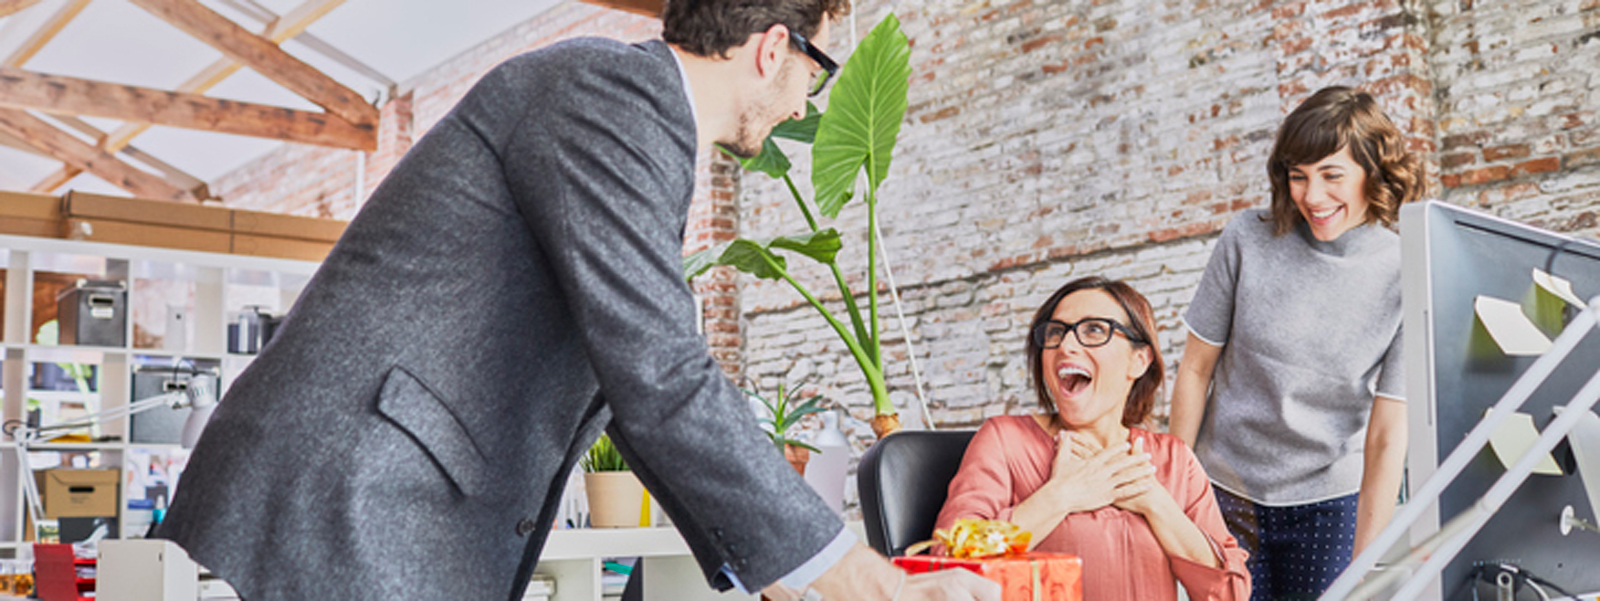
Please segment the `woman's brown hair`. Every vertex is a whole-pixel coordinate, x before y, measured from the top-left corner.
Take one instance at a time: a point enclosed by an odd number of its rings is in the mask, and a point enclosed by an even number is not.
[[[1148,299],[1121,280],[1110,280],[1096,275],[1072,280],[1053,293],[1037,311],[1028,329],[1026,355],[1038,402],[1047,413],[1055,415],[1056,410],[1044,379],[1042,360],[1043,349],[1031,333],[1043,323],[1051,319],[1059,303],[1068,295],[1083,290],[1100,290],[1111,296],[1123,309],[1129,321],[1126,325],[1140,340],[1128,339],[1135,349],[1146,347],[1151,351],[1150,367],[1132,385],[1122,417],[1122,425],[1131,427],[1144,424],[1152,412],[1159,389],[1164,379],[1164,363],[1157,341],[1153,311]]]
[[[1276,235],[1286,234],[1303,218],[1290,194],[1289,173],[1294,166],[1315,163],[1347,147],[1353,160],[1364,169],[1366,179],[1364,194],[1369,205],[1365,223],[1379,222],[1391,228],[1396,223],[1400,204],[1418,199],[1422,193],[1422,167],[1420,157],[1406,150],[1401,132],[1385,115],[1371,95],[1347,87],[1336,86],[1321,89],[1306,100],[1288,116],[1280,129],[1267,166],[1271,183],[1271,217]]]

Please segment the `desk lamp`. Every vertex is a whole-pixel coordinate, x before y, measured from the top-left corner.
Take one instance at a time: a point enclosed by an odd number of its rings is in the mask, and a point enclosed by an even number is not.
[[[36,528],[43,515],[42,502],[29,460],[29,452],[34,445],[41,443],[43,436],[51,433],[90,427],[103,421],[118,419],[160,407],[175,409],[191,408],[191,412],[185,421],[180,440],[182,448],[193,448],[217,403],[217,377],[209,374],[197,374],[189,379],[185,387],[78,418],[42,427],[31,427],[21,422],[10,422],[5,425],[5,433],[11,435],[16,449],[27,503],[31,511],[30,519]]]

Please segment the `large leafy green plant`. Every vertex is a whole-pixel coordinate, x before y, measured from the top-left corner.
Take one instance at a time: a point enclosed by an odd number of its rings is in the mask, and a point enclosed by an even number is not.
[[[716,265],[729,265],[760,278],[785,280],[817,310],[846,345],[862,372],[872,394],[875,414],[873,429],[880,437],[899,428],[898,417],[889,396],[884,374],[877,288],[878,266],[877,212],[878,188],[887,174],[898,132],[905,113],[910,74],[909,44],[894,14],[888,15],[866,36],[847,60],[829,96],[828,111],[820,114],[811,106],[805,119],[789,121],[775,128],[758,156],[743,161],[745,167],[784,180],[810,231],[766,240],[735,239],[685,258],[685,275],[691,278]],[[865,319],[836,259],[842,243],[836,228],[820,226],[807,200],[802,196],[789,174],[791,163],[772,138],[776,137],[812,144],[812,180],[816,212],[832,220],[852,200],[859,197],[866,203],[867,261],[865,284],[868,310]],[[813,259],[830,269],[850,323],[847,327],[809,289],[792,276],[784,256],[777,250]],[[856,183],[863,170],[867,176],[864,194],[856,195]]]

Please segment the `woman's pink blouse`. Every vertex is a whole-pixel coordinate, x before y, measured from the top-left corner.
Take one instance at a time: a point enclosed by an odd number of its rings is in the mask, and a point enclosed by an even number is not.
[[[1204,470],[1186,445],[1174,436],[1131,428],[1130,439],[1142,437],[1144,450],[1151,455],[1157,478],[1209,540],[1222,561],[1219,569],[1166,555],[1143,516],[1110,506],[1091,511],[1070,514],[1038,543],[1034,551],[1070,553],[1083,559],[1084,599],[1165,601],[1177,599],[1176,582],[1182,583],[1191,599],[1246,601],[1249,597],[1250,583],[1245,564],[1246,554],[1227,530]],[[949,487],[949,495],[936,523],[939,529],[949,528],[959,517],[1010,521],[1013,508],[1035,493],[1049,478],[1056,448],[1055,440],[1030,416],[1001,416],[988,419],[971,441],[958,472]]]

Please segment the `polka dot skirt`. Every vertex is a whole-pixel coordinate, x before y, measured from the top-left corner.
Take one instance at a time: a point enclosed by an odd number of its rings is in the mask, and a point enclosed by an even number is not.
[[[1252,580],[1252,601],[1266,601],[1314,599],[1333,583],[1351,560],[1358,498],[1355,494],[1323,502],[1292,506],[1264,506],[1236,496],[1221,489],[1215,489],[1219,506],[1229,529],[1249,556],[1247,564]]]

